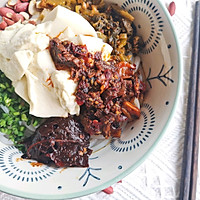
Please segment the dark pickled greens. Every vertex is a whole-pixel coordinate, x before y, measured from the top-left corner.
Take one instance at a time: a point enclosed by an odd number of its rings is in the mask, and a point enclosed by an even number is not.
[[[131,62],[132,55],[137,55],[141,52],[145,45],[143,41],[141,36],[138,35],[137,30],[134,24],[134,16],[133,16],[125,10],[121,8],[116,4],[111,3],[107,3],[103,0],[41,0],[40,7],[45,8],[52,9],[58,5],[61,5],[76,12],[81,15],[90,22],[90,23],[98,33],[98,37],[102,39],[105,42],[109,44],[113,47],[112,55],[114,58],[116,60]]]

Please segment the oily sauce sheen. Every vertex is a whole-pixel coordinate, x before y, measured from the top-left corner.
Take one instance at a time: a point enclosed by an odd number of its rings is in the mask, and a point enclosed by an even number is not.
[[[26,143],[27,150],[26,157],[35,159],[40,162],[47,163],[54,162],[57,166],[62,167],[75,166],[84,167],[88,167],[88,158],[92,151],[88,148],[91,135],[102,135],[106,138],[113,137],[120,137],[121,133],[121,129],[123,122],[132,120],[140,116],[140,109],[133,104],[133,100],[136,98],[140,99],[140,95],[145,91],[145,84],[140,80],[139,75],[136,71],[135,65],[125,62],[119,62],[112,59],[106,62],[102,60],[101,52],[96,52],[94,55],[88,52],[86,45],[76,45],[68,41],[61,41],[57,38],[53,38],[50,42],[49,50],[57,70],[69,70],[71,75],[71,79],[78,83],[75,94],[77,103],[81,106],[81,111],[79,116],[71,116],[67,118],[50,118],[37,129],[36,133],[32,138],[31,143]]]

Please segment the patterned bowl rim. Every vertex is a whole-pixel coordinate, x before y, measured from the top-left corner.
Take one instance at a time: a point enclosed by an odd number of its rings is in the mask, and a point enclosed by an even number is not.
[[[72,198],[76,198],[88,195],[97,192],[106,188],[117,182],[122,179],[128,175],[145,161],[149,155],[150,155],[161,139],[166,131],[167,131],[168,127],[171,122],[176,110],[178,103],[178,101],[180,94],[182,86],[182,77],[183,72],[182,65],[182,55],[177,35],[170,15],[166,7],[161,1],[162,0],[157,0],[158,3],[160,7],[163,11],[170,26],[172,31],[173,36],[175,40],[176,47],[178,55],[178,67],[179,71],[178,76],[178,80],[177,91],[174,103],[171,112],[167,121],[162,131],[157,138],[155,142],[145,154],[134,164],[129,168],[123,172],[119,175],[103,184],[100,185],[94,188],[90,189],[80,192],[69,194],[43,195],[39,195],[32,193],[21,192],[15,189],[11,189],[3,186],[1,189],[3,192],[14,195],[20,197],[28,198],[41,199],[61,199]]]

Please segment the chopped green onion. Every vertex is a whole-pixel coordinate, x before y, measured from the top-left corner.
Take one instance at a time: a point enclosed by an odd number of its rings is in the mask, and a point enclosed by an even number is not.
[[[28,120],[27,116],[25,115],[27,114],[21,114],[21,120],[27,122]]]
[[[6,125],[6,120],[2,119],[0,121],[0,127],[5,127]]]
[[[3,89],[6,89],[6,86],[4,84],[0,83],[0,87]]]
[[[14,112],[13,115],[16,116],[20,115],[20,113],[18,112]]]
[[[20,149],[21,150],[25,150],[24,146],[21,141],[23,141],[25,136],[24,135],[26,128],[27,127],[23,126],[21,122],[25,122],[27,125],[31,125],[31,123],[34,127],[38,125],[40,121],[40,119],[33,116],[29,114],[29,105],[14,92],[14,88],[12,85],[10,80],[0,71],[0,104],[7,107],[8,111],[3,110],[0,106],[0,132],[7,134],[11,140],[12,140],[16,147]]]
[[[36,119],[33,124],[34,127],[36,127],[39,123]]]

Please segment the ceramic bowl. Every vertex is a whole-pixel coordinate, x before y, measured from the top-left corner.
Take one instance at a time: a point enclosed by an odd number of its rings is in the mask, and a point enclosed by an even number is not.
[[[115,183],[125,177],[143,162],[152,151],[166,130],[173,117],[180,89],[181,79],[181,63],[180,52],[176,35],[168,12],[164,5],[158,0],[112,0],[125,9],[135,17],[135,22],[138,32],[144,39],[146,46],[140,56],[142,60],[147,82],[149,89],[146,95],[142,110],[140,119],[128,124],[124,130],[121,138],[109,141],[100,142],[95,141],[93,145],[94,151],[89,160],[90,168],[70,168],[64,169],[60,168],[56,169],[45,165],[34,167],[30,164],[36,161],[24,160],[20,160],[21,153],[14,147],[0,143],[0,190],[17,196],[35,199],[61,199],[78,197],[99,191]],[[4,5],[7,0],[1,0],[0,6]]]

